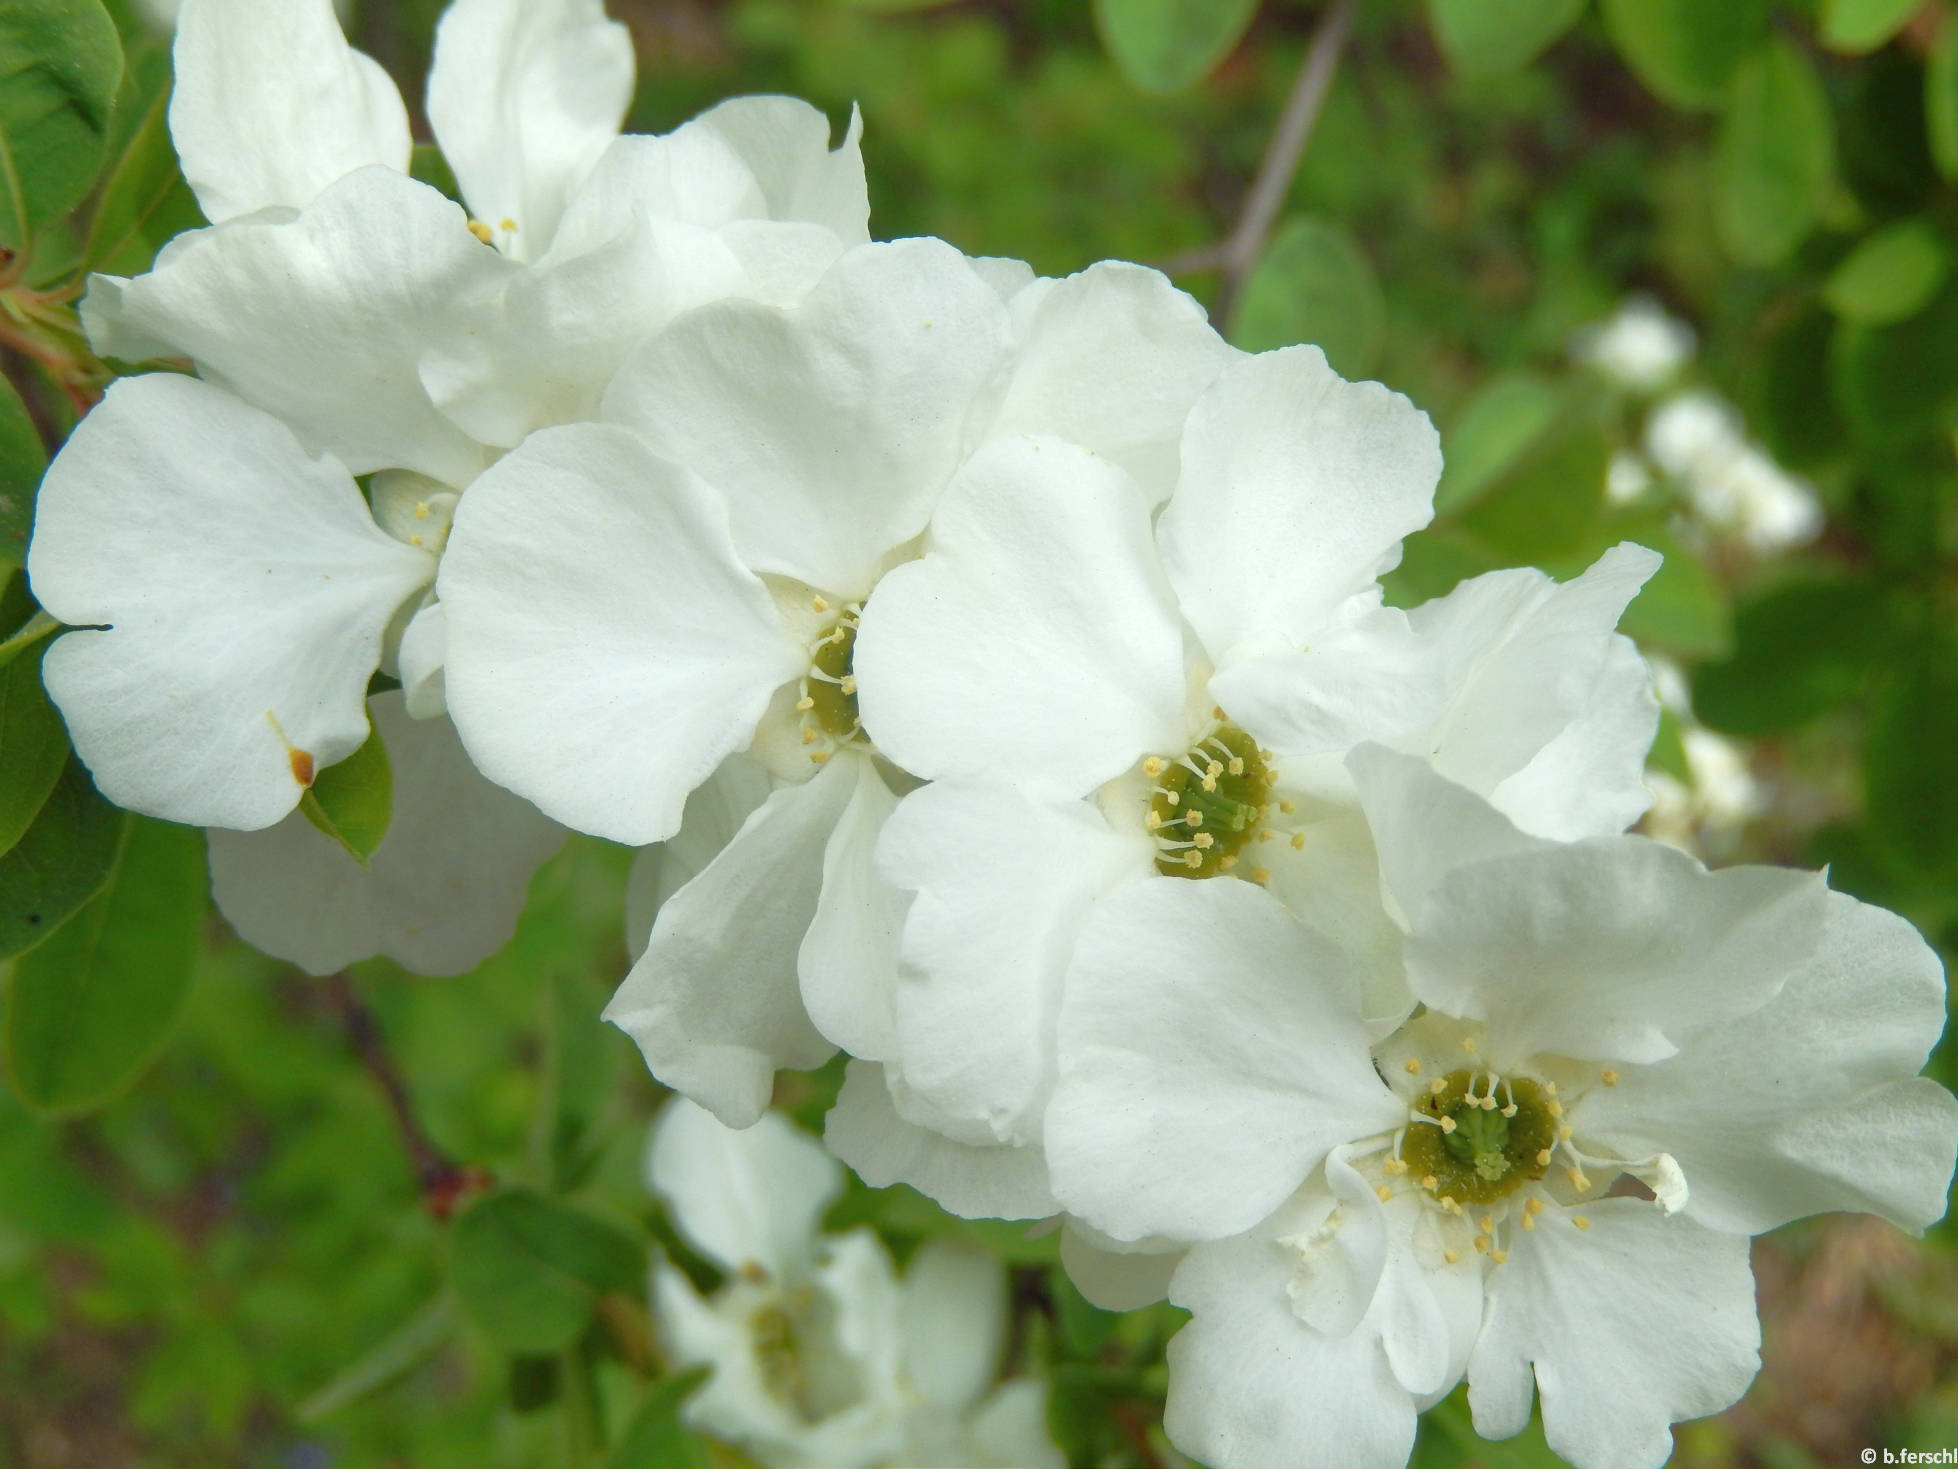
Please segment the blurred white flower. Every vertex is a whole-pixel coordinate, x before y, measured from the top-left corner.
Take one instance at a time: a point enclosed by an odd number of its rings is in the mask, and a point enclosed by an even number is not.
[[[656,1124],[648,1159],[649,1182],[688,1241],[728,1274],[719,1291],[704,1299],[680,1270],[662,1262],[654,1272],[654,1300],[661,1339],[677,1366],[710,1365],[715,1372],[682,1410],[689,1425],[738,1445],[768,1469],[879,1469],[928,1465],[935,1469],[1063,1469],[1064,1461],[1044,1430],[1045,1384],[1025,1378],[995,1384],[1007,1328],[1006,1280],[1000,1262],[974,1247],[942,1237],[920,1247],[900,1281],[882,1242],[867,1227],[828,1237],[819,1232],[820,1217],[842,1189],[842,1170],[816,1143],[773,1112],[746,1130],[728,1129],[695,1104],[676,1096]]]
[[[1650,487],[1653,478],[1650,466],[1642,456],[1633,451],[1621,450],[1613,454],[1608,466],[1606,480],[1606,495],[1612,504],[1625,504],[1637,500]]]
[[[1592,367],[1619,386],[1640,394],[1653,392],[1664,385],[1694,353],[1696,336],[1687,324],[1669,315],[1650,297],[1634,296],[1625,301],[1613,316],[1578,333],[1570,346],[1573,358]]]
[[[1811,485],[1781,469],[1770,457],[1747,439],[1738,413],[1712,393],[1695,389],[1667,399],[1655,409],[1647,424],[1645,449],[1654,462],[1683,486],[1696,515],[1712,529],[1736,534],[1757,552],[1770,553],[1813,540],[1823,525],[1823,511]]]

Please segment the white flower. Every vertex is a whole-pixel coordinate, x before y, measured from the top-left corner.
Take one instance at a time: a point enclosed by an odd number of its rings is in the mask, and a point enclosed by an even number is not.
[[[1405,917],[1407,981],[1424,1012],[1367,1050],[1348,969],[1266,895],[1237,883],[1129,890],[1104,903],[1086,928],[1059,1020],[1060,1080],[1047,1121],[1046,1145],[1061,1201],[1118,1238],[1154,1233],[1196,1241],[1169,1290],[1196,1318],[1173,1346],[1168,1429],[1182,1448],[1220,1467],[1400,1463],[1412,1442],[1415,1414],[1467,1374],[1478,1431],[1506,1438],[1528,1422],[1533,1371],[1551,1447],[1582,1469],[1658,1465],[1670,1450],[1669,1423],[1727,1407],[1758,1367],[1746,1236],[1820,1209],[1869,1209],[1917,1231],[1941,1214],[1958,1138],[1958,1102],[1917,1073],[1944,1021],[1938,960],[1902,920],[1826,890],[1815,876],[1754,867],[1711,874],[1688,857],[1635,836],[1544,843],[1414,759],[1369,747],[1351,759],[1379,845],[1388,906]]]
[[[857,656],[866,724],[890,759],[935,783],[906,797],[886,828],[878,861],[888,881],[911,892],[895,1008],[898,1059],[884,1070],[898,1121],[926,1126],[965,1146],[1037,1147],[1052,1072],[1052,1025],[1078,929],[1109,891],[1232,874],[1262,882],[1375,958],[1366,1012],[1391,1026],[1406,1009],[1391,927],[1373,897],[1373,853],[1339,758],[1359,739],[1405,740],[1546,832],[1618,830],[1646,804],[1638,776],[1656,712],[1634,649],[1609,629],[1657,558],[1628,546],[1563,588],[1534,572],[1497,573],[1411,615],[1380,607],[1376,574],[1397,557],[1400,536],[1425,521],[1439,461],[1432,428],[1402,397],[1337,379],[1314,348],[1238,360],[1198,400],[1185,426],[1177,487],[1153,526],[1150,493],[1108,462],[1048,440],[985,449],[947,491],[919,560],[893,570],[866,611]],[[906,1149],[872,1129],[890,1118],[863,1106],[831,1119],[830,1142],[848,1162],[881,1178]]]
[[[740,1445],[769,1469],[861,1469],[930,1464],[936,1469],[1060,1469],[1064,1462],[1044,1431],[1044,1385],[1027,1379],[995,1384],[1006,1332],[1006,1283],[999,1263],[976,1249],[942,1237],[922,1246],[899,1282],[882,1243],[866,1228],[831,1237],[818,1234],[820,1216],[841,1190],[841,1171],[819,1146],[772,1112],[743,1132],[727,1128],[685,1099],[674,1099],[656,1125],[648,1161],[650,1180],[688,1241],[728,1273],[725,1285],[704,1301],[684,1274],[667,1263],[655,1269],[655,1301],[662,1338],[677,1363],[713,1365],[714,1374],[683,1409],[689,1424]]]
[[[484,771],[572,826],[640,844],[673,836],[686,798],[727,756],[747,749],[782,782],[663,905],[648,947],[607,1012],[638,1040],[655,1074],[733,1122],[751,1122],[766,1104],[775,1067],[818,1065],[837,1043],[868,1057],[890,1052],[888,1005],[899,899],[873,872],[873,843],[896,798],[858,716],[854,644],[859,613],[890,566],[907,558],[949,481],[970,476],[972,442],[1071,422],[1159,478],[1176,442],[1164,412],[1191,399],[1229,354],[1194,304],[1155,273],[1119,265],[999,293],[1018,273],[978,270],[941,241],[913,240],[853,250],[793,309],[729,301],[693,311],[641,348],[606,395],[607,423],[542,433],[485,475],[461,505],[440,588],[450,619],[449,696],[465,740]]]
[[[1627,299],[1612,317],[1580,333],[1572,343],[1572,357],[1591,366],[1618,385],[1638,393],[1650,393],[1664,385],[1692,356],[1697,341],[1691,327],[1668,314],[1650,297],[1636,296]]]
[[[1735,532],[1756,551],[1768,554],[1812,541],[1823,527],[1823,510],[1810,484],[1789,474],[1747,440],[1737,412],[1711,393],[1698,390],[1670,397],[1655,410],[1646,428],[1646,450],[1657,464],[1682,484],[1697,515],[1714,529]]]

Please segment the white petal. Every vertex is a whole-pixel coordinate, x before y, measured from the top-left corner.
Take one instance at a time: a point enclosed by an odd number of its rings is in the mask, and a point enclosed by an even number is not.
[[[1752,1235],[1813,1212],[1838,1209],[1875,1212],[1916,1233],[1943,1215],[1958,1137],[1958,1103],[1936,1083],[1916,1076],[1945,1023],[1945,982],[1938,957],[1903,918],[1840,894],[1829,894],[1821,949],[1765,1007],[1684,1036],[1678,1055],[1653,1067],[1626,1068],[1617,1087],[1592,1089],[1571,1115],[1586,1140],[1633,1158],[1663,1149],[1675,1157],[1688,1178],[1687,1214],[1714,1228]]]
[[[1488,1310],[1469,1365],[1471,1403],[1478,1432],[1488,1438],[1509,1437],[1528,1423],[1531,1366],[1541,1395],[1546,1436],[1550,1448],[1579,1469],[1657,1469],[1673,1451],[1669,1424],[1723,1410],[1739,1399],[1759,1368],[1759,1334],[1746,1237],[1711,1232],[1682,1217],[1667,1218],[1641,1200],[1611,1199],[1582,1208],[1592,1227],[1579,1231],[1556,1206],[1539,1215],[1534,1230],[1514,1235],[1508,1261],[1490,1274]]]
[[[1388,1469],[1405,1464],[1415,1435],[1415,1403],[1396,1380],[1377,1336],[1365,1330],[1334,1338],[1312,1330],[1293,1313],[1286,1293],[1297,1255],[1260,1232],[1194,1248],[1171,1280],[1171,1299],[1195,1316],[1169,1343],[1170,1388],[1163,1423],[1175,1446],[1216,1469]]]
[[[680,830],[666,842],[643,849],[636,855],[629,874],[626,895],[626,947],[635,963],[646,948],[657,911],[665,901],[694,878],[724,849],[751,814],[766,800],[773,786],[766,772],[744,756],[732,756],[688,796]]]
[[[1490,795],[1492,803],[1524,830],[1563,841],[1627,830],[1653,803],[1642,773],[1658,717],[1650,667],[1630,639],[1613,638],[1589,706],[1535,754],[1527,765],[1501,782]]]
[[[1007,1282],[1001,1261],[975,1246],[946,1236],[927,1241],[910,1260],[903,1279],[902,1325],[905,1369],[911,1383],[929,1402],[958,1411],[976,1404],[997,1375],[1007,1329]]]
[[[149,274],[127,281],[95,276],[82,315],[96,350],[123,357],[160,355],[158,344],[193,360],[202,376],[285,421],[307,446],[332,453],[356,473],[405,467],[460,488],[485,464],[485,451],[435,408],[419,376],[422,357],[437,344],[481,329],[513,267],[467,233],[461,209],[434,190],[387,168],[369,167],[349,175],[320,194],[297,218],[274,212],[181,237]]]
[[[1453,592],[1408,614],[1416,638],[1435,649],[1448,684],[1446,707],[1414,752],[1430,757],[1441,774],[1481,794],[1492,795],[1579,719],[1615,711],[1624,727],[1624,737],[1606,744],[1618,759],[1607,769],[1580,769],[1587,782],[1569,785],[1568,800],[1591,806],[1608,799],[1633,804],[1632,819],[1643,809],[1642,764],[1658,719],[1657,701],[1628,641],[1612,632],[1625,607],[1661,563],[1658,554],[1624,542],[1571,582],[1559,584],[1534,569],[1498,571],[1466,581]],[[1542,835],[1565,839],[1622,830],[1626,822],[1599,830],[1539,796],[1529,807],[1539,813],[1536,823],[1519,822]]]
[[[829,121],[820,111],[799,99],[783,96],[752,96],[724,100],[675,132],[677,137],[696,129],[723,137],[752,173],[762,193],[769,219],[807,223],[826,229],[845,246],[867,243],[869,203],[860,146],[862,121],[854,107],[844,139],[831,150]]]
[[[1344,762],[1352,776],[1378,853],[1382,891],[1389,912],[1405,925],[1445,877],[1464,864],[1515,853],[1546,850],[1548,843],[1522,832],[1484,799],[1439,775],[1427,761],[1375,745],[1361,745]]]
[[[692,1245],[732,1273],[752,1263],[781,1278],[795,1279],[810,1265],[822,1215],[843,1191],[843,1172],[814,1139],[798,1130],[781,1113],[765,1113],[754,1126],[739,1130],[727,1127],[683,1096],[668,1101],[653,1131],[647,1156],[648,1182],[666,1202],[674,1221]]]
[[[626,26],[606,19],[601,0],[453,0],[438,24],[427,97],[428,118],[475,218],[501,232],[514,223],[509,250],[518,259],[535,259],[544,253],[566,205],[617,133],[633,93],[633,49]]]
[[[365,869],[297,811],[264,832],[209,832],[213,892],[218,907],[240,936],[264,952],[323,976],[372,955],[385,955],[416,974],[461,974],[482,962],[511,939],[535,870],[563,844],[565,832],[519,798],[481,778],[469,761],[448,720],[410,718],[401,691],[378,694],[368,705],[392,766],[393,808],[385,837]]]
[[[383,633],[399,607],[433,574],[433,559],[386,536],[375,524],[352,478],[330,458],[310,458],[281,423],[194,379],[166,374],[124,380],[79,426],[43,481],[28,564],[36,596],[54,617],[89,630],[66,634],[47,653],[43,676],[103,794],[121,805],[173,821],[254,829],[271,825],[293,809],[315,772],[351,754],[367,736],[366,686],[380,659]]]
[[[655,1077],[696,1100],[732,1126],[746,1127],[767,1107],[776,1068],[806,1069],[822,1064],[835,1050],[811,1025],[801,1003],[795,956],[816,905],[825,844],[854,787],[853,774],[839,761],[803,785],[777,789],[699,876],[675,893],[660,907],[647,948],[603,1013],[636,1041]]]
[[[1491,1065],[1508,1067],[1540,1053],[1590,1060],[1658,1061],[1674,1053],[1685,1034],[1698,1026],[1747,1014],[1763,1006],[1817,949],[1827,893],[1816,874],[1743,866],[1711,874],[1690,856],[1642,837],[1608,838],[1466,864],[1445,877],[1418,912],[1405,951],[1409,983],[1417,998],[1450,1016],[1488,1022]]]
[[[1158,503],[1174,488],[1183,423],[1195,399],[1238,354],[1215,332],[1200,304],[1155,270],[1120,262],[1102,262],[1063,280],[1045,281],[1016,295],[1011,303],[1022,343],[991,436],[1053,436],[1084,447],[1132,472]]]
[[[757,571],[781,573],[840,597],[865,594],[888,551],[922,531],[940,491],[959,463],[975,399],[997,370],[1009,345],[1005,307],[955,250],[935,240],[861,246],[845,255],[801,305],[791,311],[736,300],[702,307],[653,339],[627,362],[604,397],[605,415],[643,431],[658,450],[699,473],[728,498],[737,542]]]
[[[1090,1303],[1106,1311],[1136,1310],[1166,1298],[1170,1279],[1186,1252],[1178,1246],[1159,1246],[1145,1251],[1110,1239],[1081,1221],[1070,1218],[1063,1225],[1060,1247],[1060,1258],[1072,1283]]]
[[[402,634],[398,656],[399,675],[409,715],[418,720],[434,719],[447,713],[443,667],[446,657],[446,614],[440,602],[433,602],[416,613]]]
[[[1036,1379],[1016,1378],[1001,1384],[972,1415],[967,1429],[976,1452],[975,1463],[986,1469],[1066,1469],[1066,1458],[1050,1438],[1047,1427],[1047,1383]]]
[[[983,1119],[999,1139],[1035,1143],[1052,1078],[1053,1031],[1063,975],[1077,934],[1096,896],[1150,871],[1147,845],[1112,832],[1097,811],[1079,802],[1044,806],[1010,789],[941,782],[908,795],[886,824],[878,861],[886,880],[915,892],[901,940],[902,974],[897,994],[897,1031],[905,1081],[937,1105],[966,1118]]]
[[[450,710],[479,768],[572,827],[630,843],[662,840],[678,827],[684,798],[728,755],[746,747],[774,689],[806,666],[806,655],[784,631],[767,591],[735,556],[720,507],[698,480],[652,455],[627,432],[589,423],[542,431],[484,475],[461,500],[438,583],[448,622],[447,694]]]
[[[1042,1219],[1058,1209],[1047,1184],[1046,1164],[1038,1147],[1001,1144],[987,1147],[959,1141],[902,1118],[896,1109],[883,1067],[852,1059],[836,1103],[826,1118],[825,1139],[831,1150],[874,1188],[906,1183],[962,1218]]]
[[[1274,863],[1267,888],[1296,917],[1331,941],[1357,964],[1363,974],[1360,1013],[1372,1036],[1383,1037],[1402,1021],[1415,1003],[1407,989],[1402,956],[1402,932],[1383,904],[1378,863],[1367,818],[1358,811],[1335,808],[1310,819],[1302,812],[1292,817],[1304,847]]]
[[[1131,477],[1082,450],[1053,440],[1008,440],[982,448],[948,489],[933,522],[926,556],[887,573],[865,610],[854,656],[865,728],[895,763],[921,777],[994,779],[1064,796],[1078,796],[1131,768],[1148,752],[1179,753],[1186,742],[1184,648],[1174,604],[1151,548],[1147,502]]]
[[[880,1061],[895,1057],[897,1044],[893,1006],[906,895],[877,875],[875,858],[877,840],[897,801],[871,758],[851,757],[842,762],[853,768],[855,785],[823,853],[821,893],[797,957],[802,997],[811,1020],[822,1034],[853,1056]]]
[[[1441,464],[1438,438],[1427,418],[1402,397],[1374,383],[1348,384],[1331,371],[1317,347],[1294,347],[1239,360],[1224,371],[1191,411],[1182,446],[1181,479],[1159,525],[1164,559],[1187,616],[1217,663],[1226,664],[1242,649],[1302,646],[1340,604],[1398,561],[1400,538],[1428,523]]]
[[[1249,1228],[1291,1194],[1335,1146],[1393,1128],[1404,1112],[1374,1072],[1358,1014],[1358,978],[1349,960],[1286,913],[1273,897],[1233,877],[1197,880],[1157,877],[1125,885],[1100,902],[1083,930],[1066,983],[1059,1024],[1059,1079],[1047,1114],[1045,1139],[1057,1195],[1070,1210],[1119,1240],[1153,1234],[1181,1240],[1218,1239]]]
[[[173,56],[176,79],[169,110],[170,131],[187,180],[207,218],[215,223],[268,206],[302,207],[329,185],[362,166],[377,164],[405,173],[412,147],[406,113],[394,84],[374,60],[348,46],[328,0],[186,0],[178,18]]]

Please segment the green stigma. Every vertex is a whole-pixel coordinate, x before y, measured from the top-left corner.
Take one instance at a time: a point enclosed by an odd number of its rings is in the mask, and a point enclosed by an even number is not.
[[[1525,1077],[1495,1082],[1486,1071],[1460,1070],[1442,1079],[1439,1092],[1431,1088],[1416,1103],[1416,1111],[1439,1125],[1418,1122],[1408,1128],[1400,1154],[1410,1173],[1439,1197],[1450,1197],[1462,1204],[1485,1204],[1507,1196],[1526,1182],[1543,1178],[1558,1137],[1554,1103],[1536,1082]]]
[[[1271,757],[1245,731],[1225,721],[1182,757],[1150,756],[1143,769],[1153,782],[1145,821],[1158,847],[1156,865],[1166,875],[1200,878],[1231,872],[1245,848],[1269,833],[1264,821],[1271,805],[1275,778],[1269,763]],[[1260,883],[1269,875],[1259,866],[1243,874]]]
[[[811,751],[810,760],[821,765],[836,745],[856,742],[862,737],[853,659],[858,620],[854,606],[821,632],[811,651],[810,670],[803,676],[797,708],[802,717],[802,743],[820,747]]]

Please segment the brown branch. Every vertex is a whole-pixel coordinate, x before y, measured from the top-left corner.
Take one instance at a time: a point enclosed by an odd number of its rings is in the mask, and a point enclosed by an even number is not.
[[[424,1206],[438,1219],[446,1219],[464,1194],[488,1182],[482,1171],[459,1165],[434,1143],[419,1121],[405,1083],[372,1011],[357,995],[345,972],[329,975],[324,982],[328,1001],[341,1018],[353,1053],[380,1086],[423,1195]]]
[[[1226,274],[1212,314],[1220,327],[1227,327],[1246,277],[1261,255],[1286,198],[1326,100],[1351,31],[1358,0],[1331,0],[1314,30],[1295,83],[1274,128],[1233,230],[1224,241],[1192,250],[1164,262],[1163,270],[1171,276],[1221,268]]]

